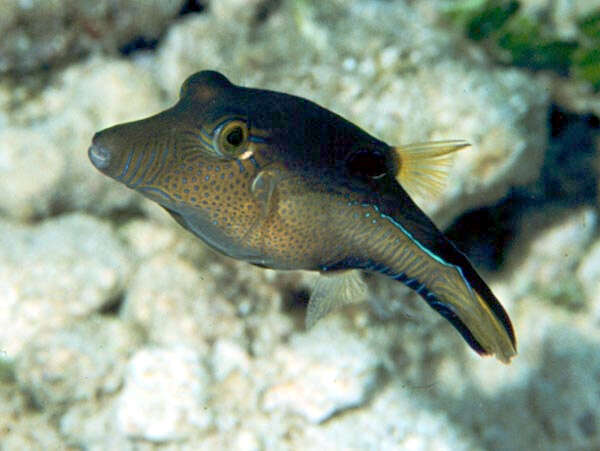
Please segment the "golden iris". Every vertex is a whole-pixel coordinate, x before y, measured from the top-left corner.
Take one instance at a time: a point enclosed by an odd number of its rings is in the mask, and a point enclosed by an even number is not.
[[[235,158],[240,156],[247,149],[248,139],[248,129],[247,125],[244,121],[235,119],[225,123],[218,128],[215,133],[215,142],[217,149],[223,156]]]

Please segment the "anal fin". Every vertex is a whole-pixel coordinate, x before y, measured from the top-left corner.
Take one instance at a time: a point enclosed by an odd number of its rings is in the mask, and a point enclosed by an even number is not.
[[[352,303],[360,302],[366,299],[367,287],[358,270],[346,270],[344,271],[337,271],[332,274],[327,274],[323,273],[318,276],[312,291],[307,310],[305,323],[307,328],[313,327],[317,322],[320,319],[336,308]]]

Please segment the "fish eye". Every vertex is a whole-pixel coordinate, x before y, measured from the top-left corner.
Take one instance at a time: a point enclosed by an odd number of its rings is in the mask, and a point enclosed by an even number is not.
[[[223,156],[238,157],[246,150],[248,142],[248,131],[247,124],[241,120],[232,120],[218,127],[215,133],[215,144],[217,149]]]
[[[364,150],[358,150],[350,155],[347,161],[347,165],[348,169],[352,175],[374,179],[382,178],[388,171],[385,155],[380,152],[366,149]]]

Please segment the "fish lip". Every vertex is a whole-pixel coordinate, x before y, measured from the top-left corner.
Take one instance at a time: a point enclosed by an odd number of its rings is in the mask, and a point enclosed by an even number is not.
[[[98,143],[92,143],[88,150],[88,156],[93,165],[99,170],[103,170],[107,169],[110,164],[111,160],[111,156],[110,151],[106,148],[97,144]]]

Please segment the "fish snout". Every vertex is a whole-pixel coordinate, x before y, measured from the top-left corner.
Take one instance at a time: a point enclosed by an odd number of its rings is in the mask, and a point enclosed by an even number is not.
[[[100,171],[105,171],[110,166],[112,154],[109,148],[101,144],[97,139],[98,134],[96,134],[92,140],[92,144],[88,150],[88,156],[93,165]]]
[[[130,187],[134,188],[144,182],[146,176],[155,176],[164,163],[168,153],[168,141],[174,128],[171,111],[167,111],[145,119],[113,126],[100,131],[93,136],[91,145],[88,150],[88,157],[93,165],[104,174]]]
[[[88,149],[88,156],[91,162],[100,172],[121,182],[126,183],[125,178],[133,177],[133,173],[132,167],[138,168],[132,163],[136,162],[141,163],[141,158],[138,157],[144,152],[138,151],[135,139],[131,139],[131,132],[132,127],[128,125],[119,125],[98,132],[94,135],[91,145]]]

